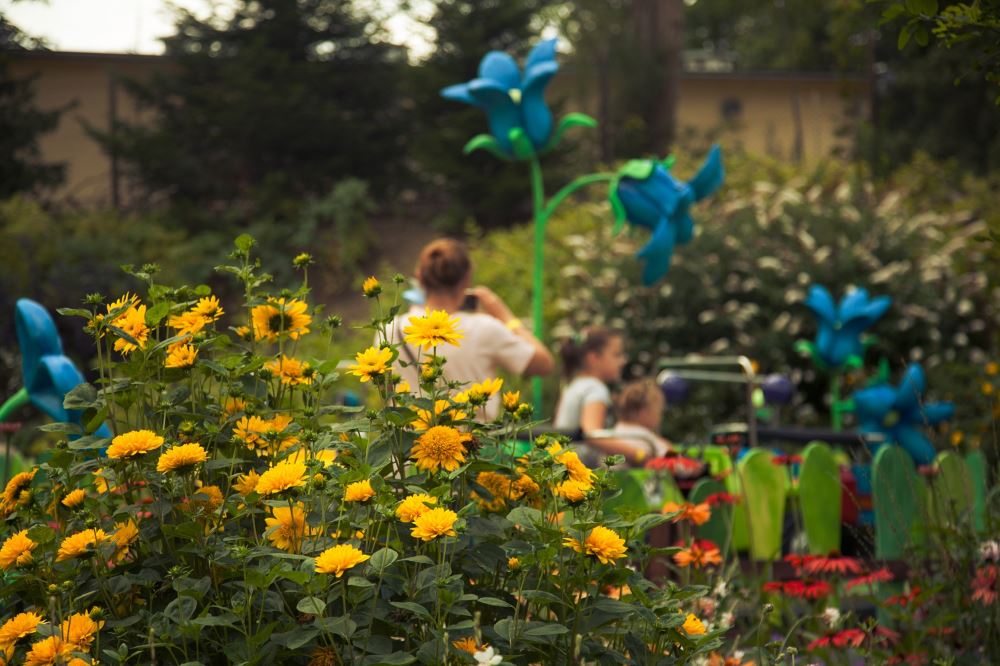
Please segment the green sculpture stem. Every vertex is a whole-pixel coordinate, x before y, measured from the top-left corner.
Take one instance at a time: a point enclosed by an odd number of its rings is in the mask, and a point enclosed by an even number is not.
[[[588,185],[601,182],[610,182],[615,179],[615,174],[607,173],[594,173],[578,177],[563,187],[546,203],[541,165],[537,156],[533,156],[530,161],[530,170],[533,205],[534,227],[534,257],[532,310],[533,332],[536,338],[542,341],[544,334],[543,308],[544,302],[544,241],[548,221],[558,207],[575,191]],[[542,411],[542,394],[543,382],[541,377],[535,376],[532,381],[532,401],[535,415],[540,415]]]
[[[4,422],[17,410],[29,402],[29,396],[26,388],[22,388],[0,406],[0,422]]]

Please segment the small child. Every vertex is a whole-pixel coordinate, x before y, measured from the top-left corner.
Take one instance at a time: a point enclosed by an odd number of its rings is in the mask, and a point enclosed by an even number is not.
[[[672,444],[658,434],[662,420],[666,402],[661,390],[653,381],[647,379],[631,382],[624,387],[616,398],[616,410],[618,421],[611,431],[614,437],[619,441],[632,442],[645,453],[645,459],[662,457],[673,451]]]

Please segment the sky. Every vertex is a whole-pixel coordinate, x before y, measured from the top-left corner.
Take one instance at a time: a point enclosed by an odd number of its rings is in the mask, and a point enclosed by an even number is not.
[[[37,2],[15,2],[11,0],[0,0],[0,10],[13,23],[30,35],[44,38],[52,49],[66,51],[159,54],[164,50],[158,38],[172,33],[173,17],[170,7],[174,5],[188,9],[199,15],[210,15],[212,5],[226,7],[226,0],[212,2],[208,0],[48,0]],[[419,57],[427,51],[430,39],[424,28],[411,17],[398,12],[390,15],[386,25],[392,40],[409,46],[414,57]],[[382,1],[380,9],[390,4]]]

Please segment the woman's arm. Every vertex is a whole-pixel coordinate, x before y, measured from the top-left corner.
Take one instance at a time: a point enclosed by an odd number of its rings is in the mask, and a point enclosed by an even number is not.
[[[651,456],[648,447],[636,442],[617,438],[589,438],[588,433],[605,430],[608,407],[604,402],[593,401],[584,404],[581,410],[581,428],[585,441],[596,449],[608,455],[623,455],[629,464],[638,465]]]
[[[497,319],[506,325],[516,335],[531,344],[534,349],[533,355],[522,372],[524,376],[547,375],[552,373],[555,369],[555,359],[544,343],[534,336],[514,315],[504,301],[491,290],[484,286],[478,286],[470,290],[478,299],[479,306],[483,312]]]

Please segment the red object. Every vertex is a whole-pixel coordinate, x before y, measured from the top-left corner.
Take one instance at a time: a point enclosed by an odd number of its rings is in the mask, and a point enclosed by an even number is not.
[[[997,586],[998,578],[998,567],[995,565],[987,565],[977,569],[976,575],[972,583],[972,600],[980,602],[984,606],[992,605],[997,600],[998,594]]]
[[[891,596],[885,600],[884,605],[887,606],[897,605],[904,608],[914,602],[921,591],[920,586],[914,586],[910,593],[906,594]]]
[[[788,597],[814,599],[819,599],[827,596],[832,593],[832,586],[825,581],[811,581],[796,579],[784,582],[776,581],[769,582],[764,584],[763,589],[766,592],[778,592]]]
[[[731,494],[726,492],[722,492],[718,493],[712,494],[705,498],[705,502],[711,506],[714,506],[718,504],[728,504],[733,505],[738,503],[742,500],[740,496]]]
[[[839,647],[859,647],[866,637],[865,631],[855,628],[850,628],[842,631],[835,635],[832,640],[834,646]]]
[[[881,639],[893,644],[899,641],[901,635],[897,632],[881,625],[875,628],[875,634]]]
[[[894,576],[890,570],[886,568],[882,568],[867,574],[849,580],[844,587],[848,590],[860,585],[871,585],[880,582],[889,582],[893,580]]]
[[[860,574],[864,570],[862,564],[857,560],[853,558],[836,555],[816,557],[807,562],[803,562],[803,568],[806,572],[814,575],[824,573],[834,573],[842,575],[852,574],[853,575]]]
[[[777,455],[772,458],[772,463],[776,465],[784,465],[801,464],[803,460],[802,455],[790,454],[784,454],[780,455]]]

